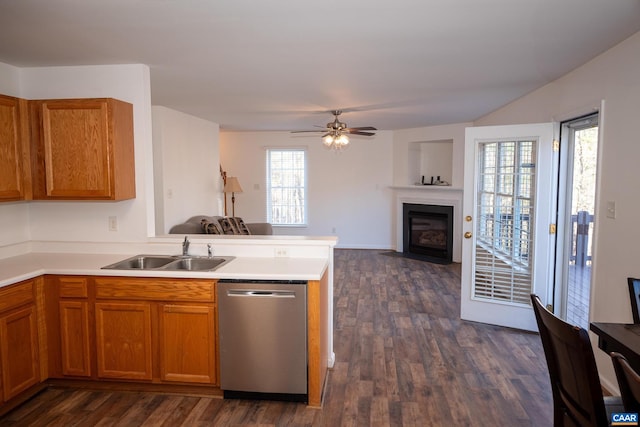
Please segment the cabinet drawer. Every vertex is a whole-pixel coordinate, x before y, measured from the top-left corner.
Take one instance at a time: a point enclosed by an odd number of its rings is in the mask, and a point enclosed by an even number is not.
[[[96,298],[111,299],[165,300],[180,301],[215,301],[215,280],[169,279],[147,278],[103,277],[95,277]]]
[[[63,298],[88,298],[88,283],[87,278],[83,277],[58,277],[59,285],[59,296]]]
[[[34,288],[35,280],[29,280],[23,282],[5,287],[0,289],[0,312],[2,312],[34,301]]]

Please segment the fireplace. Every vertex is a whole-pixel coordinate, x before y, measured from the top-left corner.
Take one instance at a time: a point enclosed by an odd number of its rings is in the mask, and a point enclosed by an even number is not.
[[[453,242],[453,206],[403,203],[403,253],[407,256],[437,263],[447,264],[452,262]]]

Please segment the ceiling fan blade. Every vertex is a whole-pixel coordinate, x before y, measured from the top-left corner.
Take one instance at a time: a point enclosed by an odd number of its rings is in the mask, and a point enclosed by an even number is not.
[[[378,130],[374,127],[370,126],[364,126],[362,127],[351,127],[347,129],[352,130],[361,130],[365,131]]]
[[[321,129],[317,130],[307,130],[295,131],[291,131],[291,133],[311,133],[326,132],[326,129]]]
[[[376,134],[372,132],[365,132],[357,130],[350,129],[349,128],[348,133],[354,135],[373,136]]]

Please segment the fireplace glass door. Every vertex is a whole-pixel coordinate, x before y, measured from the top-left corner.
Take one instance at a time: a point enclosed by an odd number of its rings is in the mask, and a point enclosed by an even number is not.
[[[449,206],[414,204],[404,203],[403,208],[403,252],[408,256],[438,263],[452,263],[453,232],[453,207]]]

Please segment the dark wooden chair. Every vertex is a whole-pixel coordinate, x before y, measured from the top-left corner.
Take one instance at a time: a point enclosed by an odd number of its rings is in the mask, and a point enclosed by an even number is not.
[[[611,356],[621,394],[622,401],[626,412],[640,413],[640,376],[629,364],[626,358],[622,354],[612,351]]]
[[[632,310],[633,320],[634,324],[640,324],[640,314],[639,310],[640,302],[640,279],[634,278],[628,278],[628,285],[629,291]]]
[[[624,412],[620,397],[604,397],[600,382],[596,363],[588,333],[585,329],[570,324],[557,317],[543,306],[538,296],[532,293],[531,298],[548,367],[552,391],[554,408],[554,427],[567,426],[596,427],[609,426],[610,412]]]

